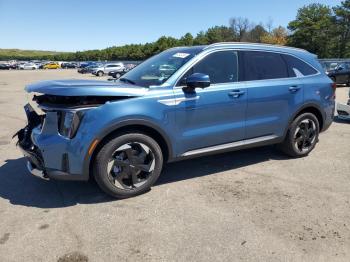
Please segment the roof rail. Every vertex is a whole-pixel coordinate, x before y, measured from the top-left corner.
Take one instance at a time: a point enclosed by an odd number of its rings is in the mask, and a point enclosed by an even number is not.
[[[284,48],[301,51],[305,52],[309,52],[308,51],[300,48],[291,47],[287,46],[277,45],[260,43],[244,42],[220,42],[212,44],[211,44],[205,47],[204,49],[208,49],[209,48],[222,46],[229,45],[238,45],[247,44],[251,46],[262,46],[280,48]]]

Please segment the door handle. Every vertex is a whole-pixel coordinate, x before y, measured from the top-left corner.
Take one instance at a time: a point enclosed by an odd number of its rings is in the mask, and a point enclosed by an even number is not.
[[[239,97],[245,93],[245,91],[239,90],[233,90],[228,93],[230,97],[231,96],[235,98],[238,98]]]
[[[298,91],[299,89],[300,91],[300,87],[298,86],[291,86],[290,88],[289,86],[289,91],[292,93],[294,93]]]

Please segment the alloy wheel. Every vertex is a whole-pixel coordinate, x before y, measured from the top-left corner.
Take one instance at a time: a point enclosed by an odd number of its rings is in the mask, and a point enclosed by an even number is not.
[[[311,119],[305,119],[300,122],[295,131],[294,136],[294,143],[295,147],[299,152],[304,153],[308,151],[312,148],[316,141],[317,130],[316,123]]]
[[[113,153],[111,158],[107,166],[108,177],[110,182],[116,187],[120,189],[129,190],[133,190],[140,187],[146,183],[152,176],[155,166],[155,157],[151,149],[146,145],[142,143],[136,142],[131,142],[121,146]]]

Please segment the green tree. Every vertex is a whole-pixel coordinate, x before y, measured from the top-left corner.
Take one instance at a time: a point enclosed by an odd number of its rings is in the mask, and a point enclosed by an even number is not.
[[[323,58],[332,56],[332,41],[334,30],[334,25],[332,15],[332,10],[327,6],[320,4],[310,4],[299,9],[297,13],[296,19],[292,21],[288,24],[288,29],[292,32],[288,39],[288,44],[292,46],[299,47],[307,50],[313,53],[318,54],[318,56]]]
[[[194,40],[194,45],[207,45],[209,41],[204,31],[200,31],[197,35]]]
[[[179,41],[180,43],[180,45],[187,46],[192,46],[194,42],[194,38],[193,38],[192,34],[188,33],[186,34],[182,37],[181,37]]]
[[[251,42],[260,43],[262,42],[262,38],[269,33],[265,30],[265,28],[260,24],[252,28],[248,34],[248,36],[247,41]]]
[[[336,56],[341,58],[346,57],[350,57],[350,0],[346,0],[340,3],[342,4],[333,8],[335,15],[334,19],[336,27],[336,33],[335,44],[336,42],[335,48],[335,52]]]
[[[216,27],[209,28],[206,33],[206,37],[208,40],[208,42],[209,44],[219,42],[227,42],[234,41],[235,38],[233,33],[231,29],[229,27],[223,26],[214,26]]]

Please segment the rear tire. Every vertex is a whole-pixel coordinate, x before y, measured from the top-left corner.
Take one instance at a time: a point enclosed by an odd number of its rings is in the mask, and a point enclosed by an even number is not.
[[[117,135],[106,142],[98,152],[94,161],[93,175],[97,183],[102,190],[109,195],[116,198],[126,198],[135,196],[143,193],[149,190],[152,185],[156,182],[161,172],[163,164],[163,157],[161,149],[157,142],[147,135],[140,133],[128,133]]]
[[[98,71],[97,74],[97,76],[101,77],[102,76],[105,74],[101,71]]]
[[[319,131],[319,122],[317,118],[314,114],[310,113],[303,113],[295,118],[291,124],[288,131],[284,141],[280,144],[280,148],[283,152],[292,157],[301,157],[306,156],[313,150],[316,145],[318,141]]]

